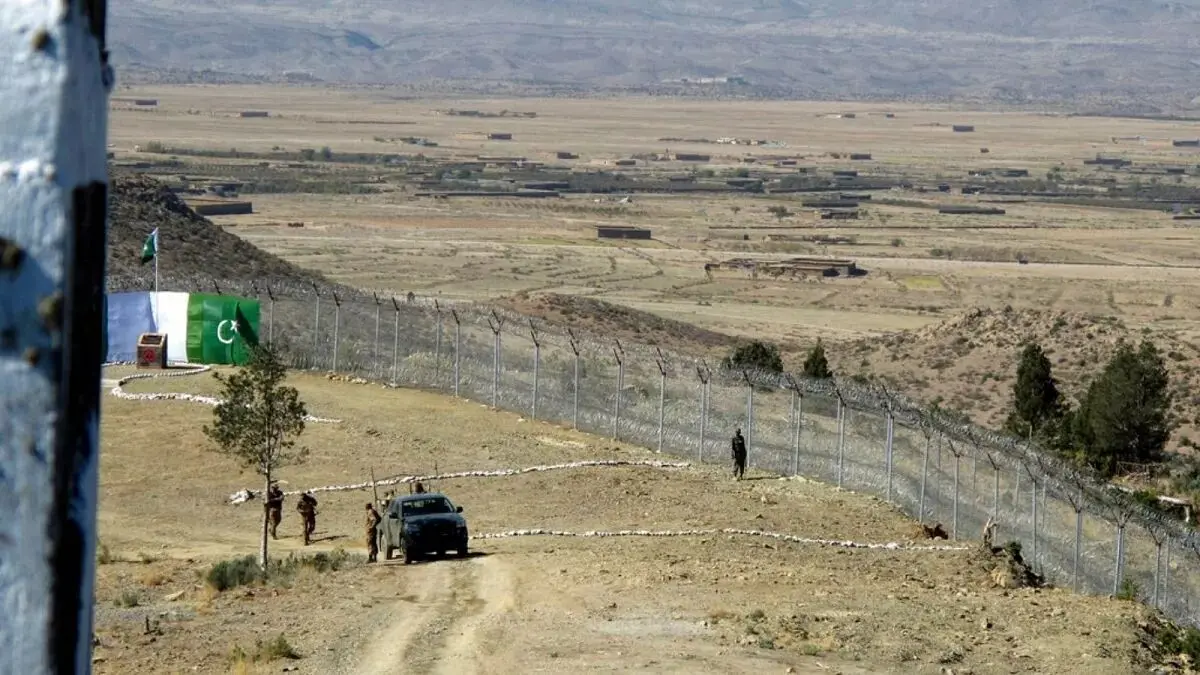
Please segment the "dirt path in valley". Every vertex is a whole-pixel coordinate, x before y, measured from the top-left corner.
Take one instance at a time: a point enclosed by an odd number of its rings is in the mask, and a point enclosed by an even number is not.
[[[496,618],[514,607],[514,582],[506,563],[485,557],[476,557],[465,561],[434,561],[406,567],[404,573],[412,578],[412,593],[395,604],[384,620],[385,629],[373,639],[373,646],[355,668],[355,672],[364,675],[383,675],[397,672],[462,675],[486,671],[478,659],[488,653],[487,642],[480,633]]]

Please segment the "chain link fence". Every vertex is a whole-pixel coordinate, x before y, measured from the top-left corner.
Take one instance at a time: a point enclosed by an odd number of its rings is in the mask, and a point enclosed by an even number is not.
[[[747,441],[749,467],[785,475],[799,474],[884,499],[923,523],[941,523],[953,539],[978,539],[989,521],[996,525],[998,541],[1019,541],[1024,558],[1053,584],[1095,595],[1132,595],[1181,621],[1200,626],[1200,538],[1184,523],[1142,505],[1090,473],[1063,462],[1025,442],[966,423],[943,411],[927,409],[895,392],[847,380],[812,380],[785,374],[726,370],[668,351],[545,326],[515,314],[473,303],[443,303],[423,297],[385,297],[334,285],[303,285],[292,281],[236,284],[182,278],[161,280],[161,290],[234,294],[262,301],[260,337],[276,345],[292,368],[342,373],[392,385],[440,391],[699,462],[729,463],[729,436],[740,427]],[[139,278],[111,278],[108,290],[147,290],[153,281]]]

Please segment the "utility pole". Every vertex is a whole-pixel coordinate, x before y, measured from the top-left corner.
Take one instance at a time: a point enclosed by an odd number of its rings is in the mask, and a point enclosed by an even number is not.
[[[0,673],[61,674],[90,673],[97,491],[100,367],[106,353],[104,315],[107,184],[107,98],[114,81],[105,46],[106,2],[102,0],[31,0],[0,3],[0,205],[0,351],[0,512],[0,630]]]

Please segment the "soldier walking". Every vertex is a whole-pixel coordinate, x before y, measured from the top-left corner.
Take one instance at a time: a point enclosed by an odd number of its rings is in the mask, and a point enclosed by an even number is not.
[[[268,491],[266,499],[266,507],[269,525],[270,535],[273,539],[277,539],[277,528],[281,521],[284,498],[284,493],[278,486],[276,481],[272,481],[271,487]]]
[[[738,428],[733,436],[731,444],[732,448],[732,457],[734,465],[734,475],[736,480],[741,480],[744,476],[747,454],[746,444],[740,428]]]
[[[366,506],[366,532],[365,530],[368,552],[368,563],[372,563],[377,562],[378,548],[378,528],[381,518],[374,505],[367,503]]]
[[[300,498],[297,504],[297,511],[301,514],[304,528],[304,544],[308,546],[311,542],[311,536],[315,532],[317,509],[317,501],[311,492],[306,492]]]

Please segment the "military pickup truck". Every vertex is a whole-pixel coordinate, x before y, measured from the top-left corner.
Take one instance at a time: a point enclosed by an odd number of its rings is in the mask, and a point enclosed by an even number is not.
[[[453,550],[462,558],[468,554],[468,530],[462,507],[454,505],[447,497],[439,493],[418,493],[396,497],[389,503],[381,525],[381,544],[387,560],[391,560],[397,550],[402,552],[405,564],[429,554],[445,555],[447,551]]]

